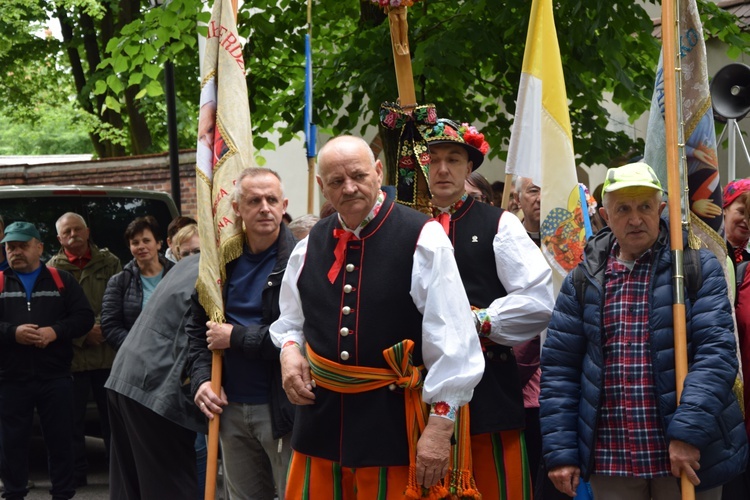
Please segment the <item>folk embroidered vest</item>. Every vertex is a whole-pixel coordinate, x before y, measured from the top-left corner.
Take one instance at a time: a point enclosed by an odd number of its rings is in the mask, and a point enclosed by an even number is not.
[[[455,212],[451,219],[449,236],[453,244],[459,271],[471,305],[480,308],[487,308],[495,299],[508,295],[497,275],[494,251],[492,246],[503,210],[468,198],[466,203]],[[485,361],[485,373],[475,389],[470,405],[471,425],[471,434],[478,434],[524,428],[524,406],[519,374],[512,348],[489,342],[483,342]]]
[[[322,220],[310,232],[304,266],[297,283],[305,319],[303,330],[306,340],[318,355],[343,364],[388,368],[381,351],[406,338],[415,340],[414,365],[422,365],[422,316],[414,304],[410,294],[413,257],[419,235],[428,217],[413,210],[396,204],[388,197],[378,214],[360,233],[361,238],[348,241],[343,265],[333,285],[326,276],[334,261],[334,250],[338,240],[333,237],[333,229],[341,227],[337,217],[332,216]],[[302,453],[338,462],[348,467],[408,465],[408,449],[403,391],[385,388],[358,394],[340,394],[317,387],[315,404],[297,407],[292,443],[293,448]]]

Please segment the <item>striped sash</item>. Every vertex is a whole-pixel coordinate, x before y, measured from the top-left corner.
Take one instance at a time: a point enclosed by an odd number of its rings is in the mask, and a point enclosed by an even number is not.
[[[452,494],[462,498],[481,498],[475,487],[471,472],[471,463],[468,404],[460,408],[456,421],[456,436],[458,443],[453,449],[452,465],[448,475],[444,480],[428,490],[419,486],[416,481],[416,448],[418,440],[425,427],[429,414],[429,408],[422,402],[423,366],[414,367],[412,359],[414,341],[406,339],[383,351],[383,356],[391,369],[345,365],[324,358],[315,353],[307,342],[306,350],[312,376],[317,386],[339,393],[350,394],[365,392],[393,385],[404,389],[407,431],[409,442],[409,476],[405,498],[414,499],[426,498],[433,499],[447,498]]]

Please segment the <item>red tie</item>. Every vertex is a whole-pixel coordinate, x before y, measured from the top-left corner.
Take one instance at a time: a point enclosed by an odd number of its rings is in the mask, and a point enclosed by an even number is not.
[[[437,220],[442,226],[444,230],[447,235],[449,234],[450,224],[451,217],[449,213],[445,212],[442,212],[438,215]]]
[[[341,229],[333,229],[333,236],[339,240],[334,251],[335,260],[328,273],[328,278],[332,285],[334,283],[343,265],[346,246],[349,240],[356,237],[352,232]]]

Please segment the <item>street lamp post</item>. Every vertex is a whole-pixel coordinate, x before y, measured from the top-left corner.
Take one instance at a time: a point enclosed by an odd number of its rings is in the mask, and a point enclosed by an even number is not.
[[[169,146],[170,177],[172,197],[179,213],[181,213],[181,194],[179,164],[179,149],[176,118],[176,104],[174,74],[174,65],[170,58],[164,63],[165,85],[165,94],[167,110],[167,126]],[[170,0],[150,0],[151,8],[164,5]]]

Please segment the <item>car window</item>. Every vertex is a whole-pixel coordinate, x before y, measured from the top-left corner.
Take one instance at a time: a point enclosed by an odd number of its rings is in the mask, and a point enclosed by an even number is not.
[[[47,260],[60,250],[60,246],[56,236],[55,222],[65,212],[75,212],[83,216],[91,229],[91,238],[96,245],[108,248],[119,257],[123,265],[131,260],[132,256],[123,236],[126,227],[136,217],[148,215],[154,216],[160,224],[162,233],[161,238],[166,238],[166,228],[174,216],[171,207],[161,199],[129,197],[81,196],[39,196],[35,194],[22,198],[0,198],[0,213],[3,217],[6,226],[15,221],[24,220],[35,224],[41,233],[44,245],[43,260]],[[161,248],[166,251],[166,243]]]

